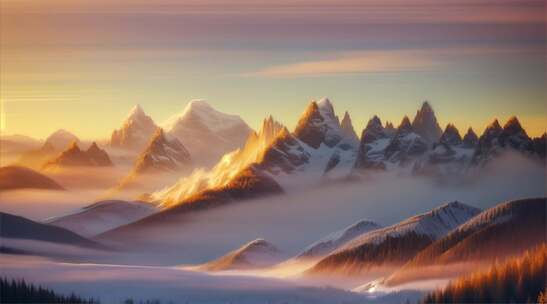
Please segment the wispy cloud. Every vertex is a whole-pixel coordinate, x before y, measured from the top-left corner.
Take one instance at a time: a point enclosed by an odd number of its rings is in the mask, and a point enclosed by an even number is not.
[[[270,66],[243,75],[248,76],[273,77],[308,77],[329,76],[343,74],[388,73],[431,71],[436,69],[459,61],[459,60],[472,58],[476,56],[489,56],[519,53],[531,53],[539,51],[534,48],[511,48],[471,47],[467,48],[448,48],[424,49],[381,50],[354,52],[345,52],[318,60],[303,61]]]
[[[429,70],[439,63],[436,60],[423,51],[367,51],[369,52],[345,53],[332,58],[321,60],[299,62],[288,64],[267,67],[256,72],[248,74],[252,76],[277,77],[301,77],[318,76],[338,74],[371,73],[378,73]]]

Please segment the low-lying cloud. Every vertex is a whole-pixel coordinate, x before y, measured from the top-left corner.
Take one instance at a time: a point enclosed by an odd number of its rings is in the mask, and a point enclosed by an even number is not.
[[[363,218],[367,218],[385,226],[396,223],[408,217],[428,211],[442,204],[456,200],[483,209],[491,207],[508,200],[545,196],[545,173],[542,166],[518,155],[507,155],[465,180],[458,179],[441,183],[426,177],[401,176],[396,173],[377,174],[355,183],[338,183],[323,186],[319,188],[235,204],[229,206],[181,216],[169,223],[141,230],[123,239],[123,243],[130,244],[129,253],[122,259],[137,261],[144,263],[169,265],[202,263],[218,257],[254,239],[263,238],[277,246],[289,257],[298,253],[308,245],[332,232],[343,228]]]

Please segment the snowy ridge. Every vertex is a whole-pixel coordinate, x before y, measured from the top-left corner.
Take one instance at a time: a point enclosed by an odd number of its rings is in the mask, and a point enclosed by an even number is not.
[[[445,235],[480,212],[480,209],[466,205],[462,203],[455,201],[436,208],[426,213],[415,216],[394,225],[384,228],[372,231],[351,241],[339,250],[343,250],[363,245],[367,243],[372,244],[380,243],[388,237],[395,237],[404,235],[410,233],[414,233],[428,237],[433,241]]]
[[[457,231],[475,230],[485,226],[500,224],[508,221],[513,217],[514,207],[521,201],[510,201],[491,208],[484,211],[480,213],[464,224],[458,227]]]
[[[332,143],[337,144],[345,135],[343,130],[341,127],[339,119],[336,115],[332,104],[327,97],[320,99],[317,103],[320,113],[324,120],[325,140],[326,144]]]
[[[109,200],[105,201],[100,201],[68,214],[61,216],[45,219],[46,223],[73,231],[83,236],[90,237],[95,236],[101,233],[141,219],[157,211],[153,205],[147,203],[136,201],[132,202],[130,201]]]
[[[316,258],[327,255],[353,239],[367,232],[381,228],[379,224],[369,220],[363,219],[345,228],[330,234],[307,247],[302,253],[295,257],[295,259]]]

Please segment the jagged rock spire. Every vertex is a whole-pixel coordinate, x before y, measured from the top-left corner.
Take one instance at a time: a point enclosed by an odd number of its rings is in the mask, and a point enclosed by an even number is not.
[[[321,102],[312,101],[301,116],[294,131],[294,135],[303,142],[313,148],[318,148],[322,143],[330,147],[334,146],[342,139],[343,135],[338,118],[334,113],[334,109],[329,99],[325,98],[320,101]]]
[[[365,128],[362,133],[361,140],[362,144],[367,144],[372,142],[380,138],[386,137],[385,131],[382,125],[382,123],[379,117],[375,115],[368,121],[366,128]]]
[[[489,125],[488,124],[480,137],[481,141],[482,139],[498,137],[501,133],[503,130],[498,120],[499,119],[494,119]]]
[[[341,122],[341,127],[343,132],[346,137],[351,139],[354,140],[358,140],[358,137],[354,129],[351,118],[348,112],[346,111],[343,118]]]
[[[44,168],[57,167],[84,166],[111,166],[113,165],[106,151],[99,148],[97,144],[94,141],[86,151],[81,150],[77,142],[78,141],[73,141],[63,152],[53,159],[49,160],[44,164]]]
[[[150,138],[154,133],[157,127],[152,118],[146,115],[144,111],[140,105],[135,105],[131,110],[119,129],[113,131],[110,142],[111,146],[119,148],[139,150],[145,146],[149,142]]]
[[[474,131],[470,126],[463,138],[463,144],[467,147],[473,147],[477,145],[478,141],[478,137]]]
[[[506,123],[503,127],[503,133],[507,134],[508,135],[512,135],[521,134],[527,136],[526,132],[522,127],[517,117],[516,116],[512,116]]]
[[[458,130],[453,124],[449,123],[446,127],[439,141],[441,143],[449,145],[457,145],[461,144],[462,140]]]
[[[190,154],[181,142],[177,139],[173,137],[167,136],[162,128],[158,127],[155,131],[146,149],[138,156],[134,169],[134,173],[139,174],[149,172],[175,171],[184,168],[189,168],[192,164]]]
[[[410,122],[410,119],[405,115],[402,120],[397,129],[397,132],[400,133],[405,133],[412,132],[413,130],[413,128]]]
[[[418,110],[412,122],[412,127],[414,131],[424,139],[430,143],[437,142],[442,134],[442,130],[439,125],[436,117],[434,111],[428,101],[424,101],[420,110]]]

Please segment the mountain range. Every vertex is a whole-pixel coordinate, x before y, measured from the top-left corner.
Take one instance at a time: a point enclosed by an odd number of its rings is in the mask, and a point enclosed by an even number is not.
[[[400,269],[384,281],[385,285],[394,285],[403,283],[408,280],[417,280],[416,269],[427,267],[441,266],[467,262],[488,261],[494,259],[501,259],[522,253],[528,249],[547,241],[547,234],[545,227],[547,209],[546,198],[537,198],[505,202],[480,213],[456,229],[431,244],[410,260]],[[435,274],[426,272],[427,278],[433,278]]]
[[[357,274],[375,267],[399,266],[405,263],[417,253],[433,242],[442,237],[479,213],[479,209],[457,202],[452,202],[436,208],[426,213],[415,216],[391,226],[366,232],[322,259],[312,268],[307,272],[312,274],[336,272],[343,273]]]
[[[194,165],[193,161],[188,151],[179,140],[168,135],[162,129],[158,127],[156,131],[143,151],[139,154],[134,162],[132,170],[127,174],[111,192],[114,196],[121,191],[131,188],[138,188],[144,192],[156,190],[159,187],[163,186],[166,181],[174,182],[177,176],[186,175],[193,169]],[[158,175],[163,178],[157,179]]]
[[[44,164],[44,169],[58,168],[63,167],[83,167],[87,166],[96,167],[103,167],[114,166],[109,156],[106,151],[98,147],[98,146],[94,141],[87,150],[81,150],[77,142],[75,141],[57,156],[51,159]]]
[[[455,126],[449,123],[444,131],[439,132],[437,120],[430,104],[425,102],[412,122],[406,116],[396,129],[384,125],[376,115],[371,119],[363,131],[359,142],[354,133],[349,114],[345,113],[343,121],[344,128],[335,113],[332,103],[327,99],[323,99],[318,102],[311,102],[300,118],[296,127],[292,133],[271,117],[265,120],[260,131],[251,135],[242,149],[227,155],[211,170],[198,172],[164,189],[151,194],[148,199],[165,207],[183,203],[185,199],[202,191],[225,185],[239,172],[253,168],[252,170],[272,179],[285,191],[290,191],[295,188],[317,185],[328,180],[337,179],[341,180],[355,177],[372,170],[399,170],[406,171],[410,174],[443,175],[464,174],[472,168],[479,168],[505,151],[514,151],[535,159],[544,160],[545,154],[540,143],[545,143],[546,137],[532,139],[528,137],[517,119],[512,117],[502,129],[497,122],[487,128],[480,138],[469,128],[463,139]],[[262,144],[254,144],[257,140]]]
[[[74,142],[80,145],[80,141],[78,137],[70,132],[63,129],[59,129],[47,137],[40,147],[34,147],[24,151],[15,162],[15,165],[28,167],[35,169],[41,169],[46,162],[68,147],[68,146]],[[36,141],[36,145],[40,145],[40,141]],[[23,139],[24,142],[28,142],[28,139]],[[11,141],[16,141],[13,137]]]

